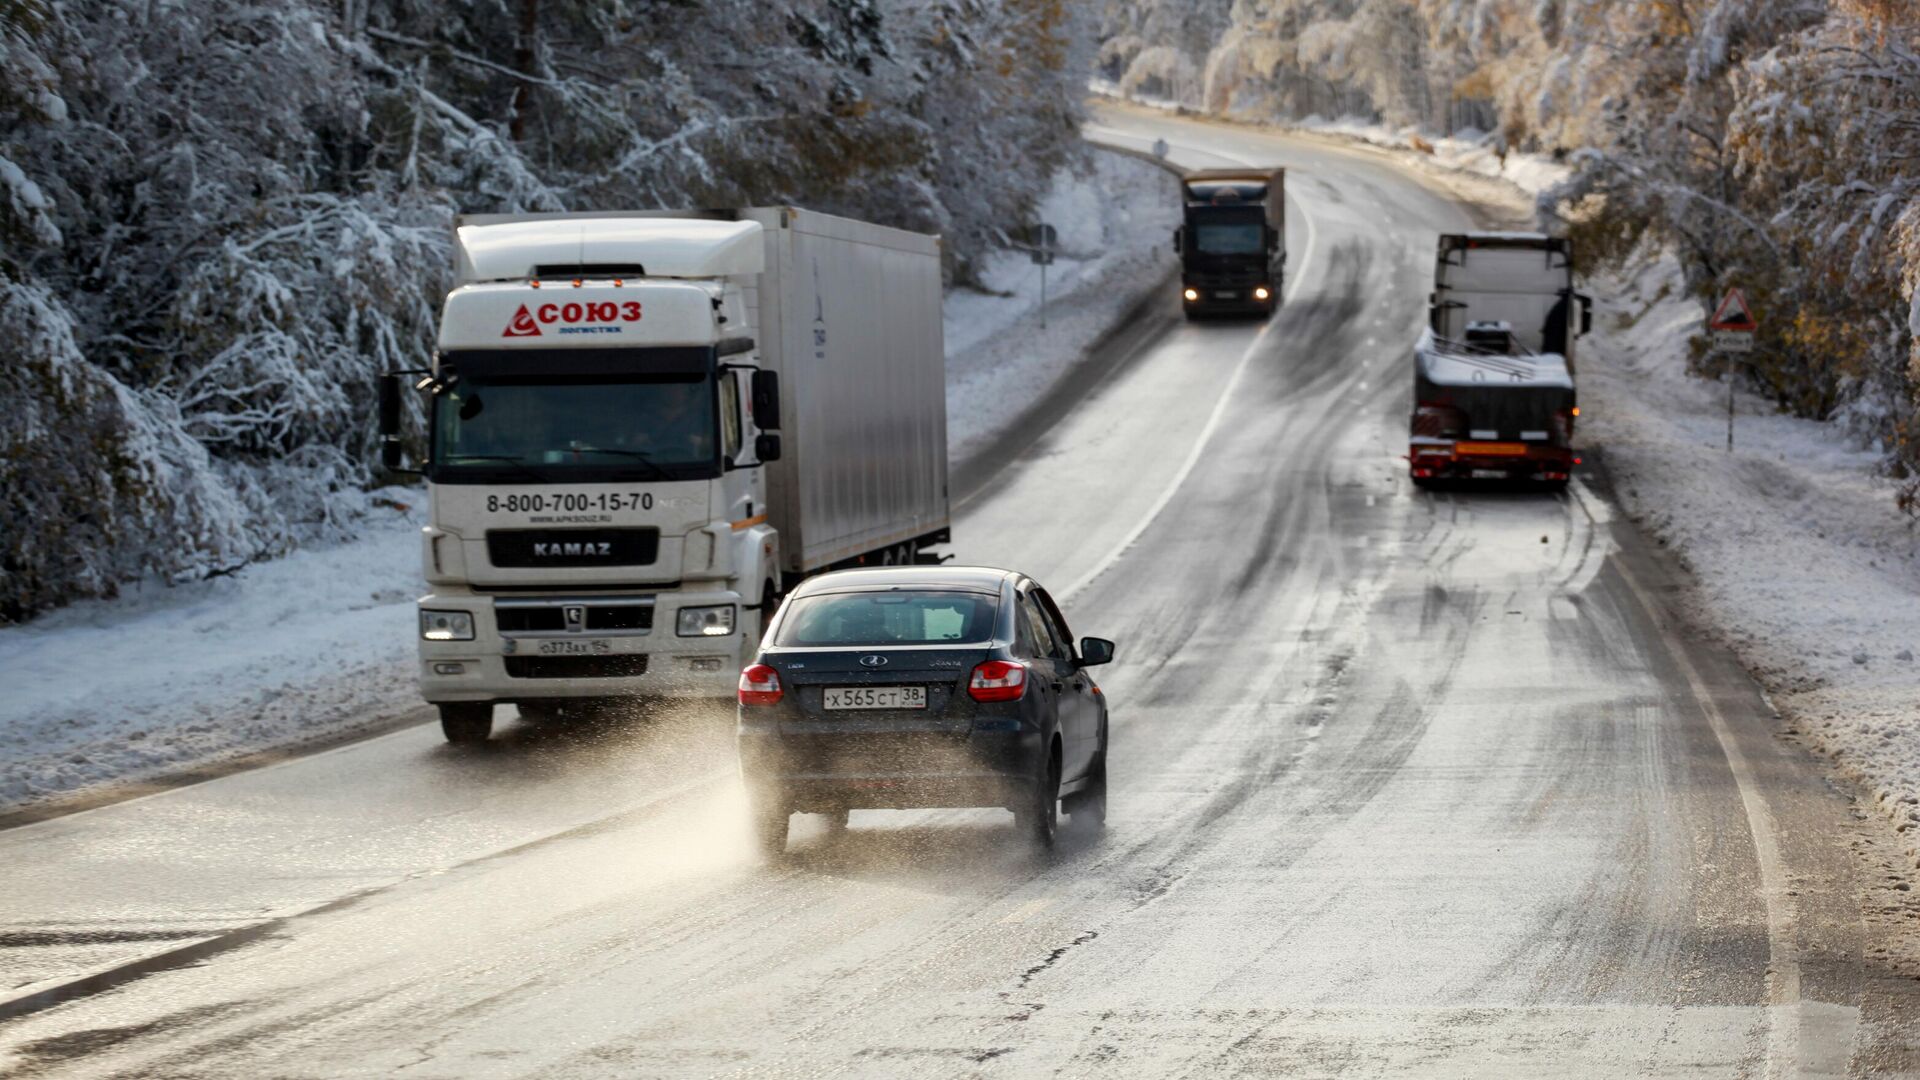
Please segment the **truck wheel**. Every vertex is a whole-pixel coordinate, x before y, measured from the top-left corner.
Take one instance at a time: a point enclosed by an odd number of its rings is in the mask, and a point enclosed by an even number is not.
[[[484,743],[491,734],[493,706],[491,702],[475,703],[442,703],[438,707],[443,734],[449,743],[462,745]]]
[[[788,839],[791,808],[783,794],[773,791],[751,791],[749,797],[750,817],[755,847],[762,859],[769,861],[776,860],[784,855]]]
[[[1057,747],[1050,752],[1044,774],[1027,797],[1026,804],[1015,811],[1016,829],[1036,850],[1045,853],[1053,848],[1058,831],[1059,791],[1061,780],[1061,757]]]
[[[1070,818],[1070,824],[1077,829],[1099,830],[1104,826],[1107,812],[1107,786],[1104,751],[1096,757],[1089,771],[1088,785],[1068,800],[1066,808]]]

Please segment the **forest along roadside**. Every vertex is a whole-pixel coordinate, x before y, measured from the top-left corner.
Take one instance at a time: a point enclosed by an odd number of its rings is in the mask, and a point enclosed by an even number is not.
[[[301,550],[192,584],[144,583],[111,600],[83,601],[0,632],[0,682],[10,691],[0,703],[0,825],[16,824],[309,753],[432,719],[414,689],[413,599],[421,592],[418,528],[425,523],[425,489],[397,487],[366,493],[363,536],[351,542]],[[1049,271],[1047,327],[1041,328],[1039,272],[1024,253],[1006,252],[983,261],[980,288],[956,287],[945,297],[950,455],[958,466],[1018,419],[992,403],[1041,393],[1070,373],[1113,322],[1161,282],[1172,263],[1164,247],[1179,211],[1173,180],[1154,165],[1093,148],[1080,171],[1059,173],[1035,214],[1056,227],[1061,249]]]

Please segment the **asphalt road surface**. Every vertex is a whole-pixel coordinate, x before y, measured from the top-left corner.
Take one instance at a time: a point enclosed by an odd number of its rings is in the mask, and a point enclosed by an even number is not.
[[[801,817],[788,862],[766,869],[750,856],[725,709],[573,728],[513,724],[483,753],[453,751],[430,724],[250,773],[0,832],[0,1075],[305,1076],[1634,1076],[1836,1075],[1905,1065],[1882,1020],[1904,1006],[1865,953],[1847,805],[1805,756],[1775,740],[1762,697],[1736,666],[1667,615],[1670,571],[1610,509],[1598,479],[1562,495],[1506,491],[1417,493],[1403,475],[1409,351],[1429,289],[1435,233],[1474,225],[1467,209],[1375,153],[1148,114],[1101,110],[1093,136],[1141,148],[1164,136],[1181,165],[1288,165],[1291,269],[1284,309],[1271,323],[1182,323],[1174,296],[1135,320],[957,509],[958,557],[1028,570],[1063,597],[1074,632],[1115,638],[1120,660],[1098,673],[1113,706],[1110,825],[1102,834],[1069,833],[1052,861],[1025,852],[1005,811],[859,812],[842,840]]]

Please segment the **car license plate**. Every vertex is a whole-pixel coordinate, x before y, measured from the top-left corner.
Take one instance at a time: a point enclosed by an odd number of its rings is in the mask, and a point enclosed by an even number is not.
[[[1241,294],[1237,291],[1219,291],[1215,294],[1217,299],[1226,300],[1231,300],[1238,299]]]
[[[927,707],[926,687],[922,686],[877,686],[870,687],[826,688],[825,693],[825,707],[831,710],[923,709]]]

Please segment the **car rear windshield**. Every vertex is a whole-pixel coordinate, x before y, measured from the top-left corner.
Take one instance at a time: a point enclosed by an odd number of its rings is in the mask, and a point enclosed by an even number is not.
[[[991,639],[997,610],[997,598],[986,594],[934,591],[886,591],[821,594],[797,598],[782,622],[775,644],[785,647],[945,645],[987,642]]]

